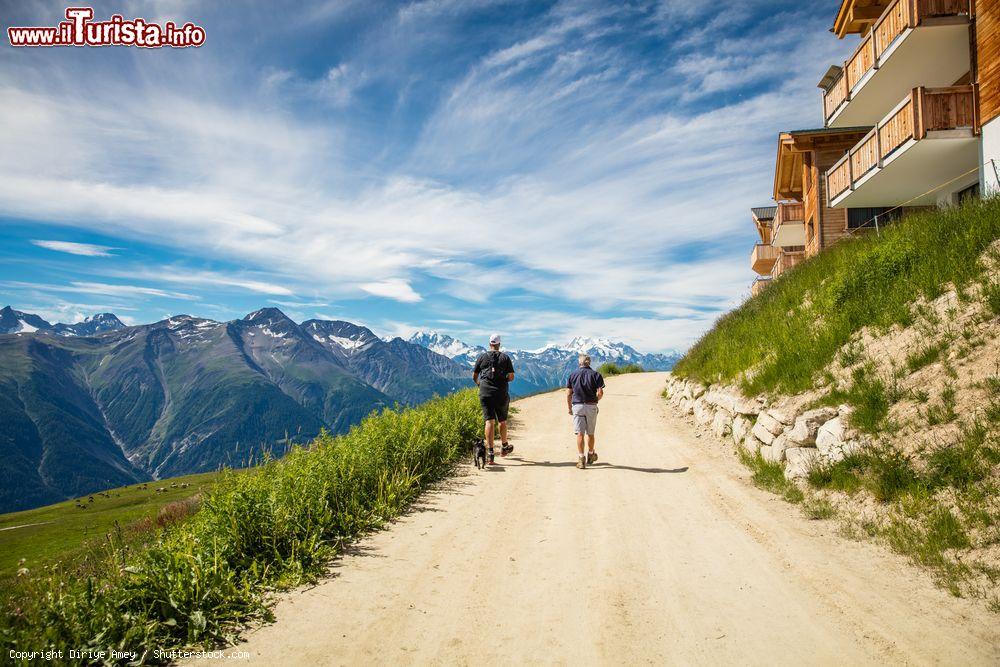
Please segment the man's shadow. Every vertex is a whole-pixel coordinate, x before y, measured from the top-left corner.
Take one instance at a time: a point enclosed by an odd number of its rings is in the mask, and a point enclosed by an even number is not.
[[[662,468],[647,468],[613,464],[606,462],[597,462],[587,466],[588,469],[603,470],[626,470],[630,471],[654,474],[678,474],[687,472],[689,468],[688,466],[670,469]],[[576,461],[533,461],[528,459],[511,457],[523,464],[532,466],[561,468],[562,467],[576,467]]]

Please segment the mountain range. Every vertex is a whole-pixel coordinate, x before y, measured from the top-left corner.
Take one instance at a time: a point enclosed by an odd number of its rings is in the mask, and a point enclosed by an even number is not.
[[[0,513],[24,509],[140,481],[253,464],[265,456],[281,456],[294,444],[308,441],[324,429],[336,434],[345,432],[372,411],[395,404],[412,405],[471,385],[471,367],[482,350],[440,333],[418,333],[409,338],[381,338],[366,327],[344,321],[310,320],[297,324],[276,308],[265,308],[226,323],[182,314],[151,324],[127,326],[112,313],[97,314],[75,324],[51,324],[39,316],[7,307],[0,312]],[[591,354],[595,362],[639,363],[651,371],[672,367],[675,356],[642,354],[627,345],[602,339],[578,338],[563,346],[552,345],[538,351],[510,351],[517,374],[511,393],[524,395],[561,386],[581,351]]]
[[[373,410],[398,403],[413,404],[472,384],[468,368],[403,339],[382,340],[368,329],[350,323],[313,320],[298,325],[277,309],[267,308],[228,323],[182,315],[151,324],[127,327],[111,314],[99,315],[77,325],[52,325],[37,316],[6,308],[0,313],[0,512],[23,509],[138,481],[251,464],[267,454],[281,456],[291,445],[313,438],[322,429],[341,434]]]
[[[578,365],[578,357],[581,353],[589,355],[595,368],[606,362],[620,364],[638,364],[646,370],[670,370],[681,355],[677,354],[643,354],[626,344],[603,338],[577,337],[564,344],[551,344],[537,350],[506,350],[511,357],[515,368],[515,380],[511,386],[511,393],[522,396],[563,386],[569,375]],[[449,358],[460,364],[471,368],[480,354],[485,351],[485,347],[472,345],[438,332],[416,332],[407,341]]]

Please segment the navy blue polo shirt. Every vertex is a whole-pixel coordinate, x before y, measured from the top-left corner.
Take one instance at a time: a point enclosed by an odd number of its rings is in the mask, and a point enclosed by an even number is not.
[[[605,387],[604,379],[600,373],[588,367],[581,367],[572,373],[569,377],[567,384],[567,388],[573,390],[572,404],[597,403],[597,389]]]

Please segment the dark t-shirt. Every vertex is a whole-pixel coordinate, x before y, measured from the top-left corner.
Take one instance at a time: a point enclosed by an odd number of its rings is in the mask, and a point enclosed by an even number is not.
[[[497,351],[487,351],[479,356],[473,369],[479,375],[479,392],[481,397],[506,396],[508,392],[508,374],[514,372],[512,361],[506,353]]]
[[[567,384],[567,388],[573,391],[572,404],[597,403],[597,389],[605,387],[604,377],[599,373],[588,367],[581,367],[570,375]]]

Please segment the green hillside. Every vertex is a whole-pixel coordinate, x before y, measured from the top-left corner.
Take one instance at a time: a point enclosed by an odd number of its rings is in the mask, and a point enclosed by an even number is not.
[[[102,540],[118,524],[124,528],[145,518],[155,519],[164,506],[185,500],[210,487],[218,473],[199,474],[122,487],[35,509],[0,515],[0,580],[14,575],[19,567],[34,569],[57,560],[71,560]]]
[[[345,543],[399,515],[422,490],[448,473],[459,456],[467,453],[482,424],[477,394],[469,389],[410,409],[387,409],[371,415],[341,437],[323,434],[305,448],[295,448],[286,456],[246,471],[221,473],[204,493],[197,511],[161,526],[153,522],[140,537],[111,540],[85,563],[68,563],[21,572],[6,588],[0,603],[0,649],[5,656],[12,650],[76,649],[133,650],[148,661],[154,649],[214,645],[231,637],[237,626],[268,615],[269,591],[316,578]]]
[[[1000,342],[997,338],[1000,303],[1000,198],[956,208],[912,215],[887,228],[839,244],[784,274],[762,293],[721,319],[675,367],[674,375],[706,384],[732,384],[750,396],[766,394],[772,406],[797,414],[806,407],[850,405],[845,422],[860,448],[835,460],[814,460],[800,486],[786,480],[787,468],[780,462],[740,450],[740,459],[752,470],[754,483],[803,505],[809,518],[838,517],[843,534],[874,538],[933,572],[939,583],[954,594],[986,599],[991,609],[1000,612],[1000,570],[996,557],[1000,534]]]
[[[913,319],[912,305],[922,296],[932,300],[953,284],[958,290],[959,298],[970,298],[969,288],[977,283],[983,284],[982,295],[1000,310],[1000,285],[990,281],[979,257],[1000,235],[1000,198],[954,208],[911,215],[878,233],[870,232],[842,242],[786,273],[764,292],[723,317],[675,366],[674,375],[707,383],[724,382],[739,383],[746,393],[797,393],[816,386],[821,373],[855,332],[866,326],[886,328],[894,324],[909,325]]]

